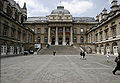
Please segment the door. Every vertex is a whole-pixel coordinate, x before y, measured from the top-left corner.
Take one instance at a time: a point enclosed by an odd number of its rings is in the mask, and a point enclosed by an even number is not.
[[[118,46],[113,46],[113,53],[114,55],[118,55]]]
[[[54,45],[55,45],[55,38],[53,36],[51,44]]]
[[[3,45],[2,47],[1,45],[1,55],[6,55],[7,51],[7,46]]]
[[[60,36],[59,41],[59,45],[62,45],[62,38]]]

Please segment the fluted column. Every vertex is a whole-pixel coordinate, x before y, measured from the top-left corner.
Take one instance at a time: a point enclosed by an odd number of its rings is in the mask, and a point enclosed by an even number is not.
[[[73,43],[73,30],[71,26],[70,31],[70,45],[74,44]]]
[[[65,40],[66,42],[65,38],[66,40],[65,33],[65,27],[63,27],[63,45],[67,45],[66,44]]]
[[[48,44],[51,45],[50,34],[50,26],[48,29]]]
[[[58,27],[56,27],[56,34],[55,45],[58,45]]]

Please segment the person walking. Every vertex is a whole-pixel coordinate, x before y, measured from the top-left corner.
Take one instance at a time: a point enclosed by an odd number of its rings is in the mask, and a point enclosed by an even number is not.
[[[83,60],[86,60],[85,56],[86,54],[84,51],[82,52]]]
[[[81,50],[80,53],[81,58],[79,59],[82,59],[83,54]]]
[[[107,61],[109,64],[110,53],[108,51],[107,56]]]
[[[115,59],[115,61],[117,64],[114,70],[112,71],[115,76],[115,72],[118,70],[120,70],[120,48],[118,51],[118,55]]]
[[[56,55],[56,51],[53,51],[53,56],[55,56]]]

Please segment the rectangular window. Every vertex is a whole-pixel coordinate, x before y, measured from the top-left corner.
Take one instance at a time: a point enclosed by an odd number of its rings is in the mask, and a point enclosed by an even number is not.
[[[100,33],[100,41],[102,41],[103,37],[102,35],[104,34],[101,32]]]
[[[44,34],[48,34],[48,28],[45,28],[44,32],[46,33]]]
[[[48,38],[46,36],[44,39],[45,44],[46,43],[48,42]]]
[[[11,31],[11,37],[14,38],[15,36],[15,29],[12,28]]]
[[[1,45],[1,55],[6,55],[7,53],[7,46],[3,45],[2,47]]]
[[[39,28],[37,28],[37,33],[41,33],[41,29]]]
[[[77,29],[73,29],[73,33],[76,34],[77,34]]]
[[[112,28],[112,34],[113,38],[116,38],[117,34],[116,32],[116,28]]]
[[[6,25],[4,25],[3,32],[3,36],[8,36],[8,29]]]
[[[108,31],[105,31],[105,39],[108,40]]]
[[[75,35],[73,38],[73,42],[77,42],[77,37]]]
[[[14,46],[10,46],[10,54],[14,54]]]
[[[84,31],[84,29],[80,29],[80,32],[83,33]]]
[[[96,43],[98,40],[98,32],[96,35]]]

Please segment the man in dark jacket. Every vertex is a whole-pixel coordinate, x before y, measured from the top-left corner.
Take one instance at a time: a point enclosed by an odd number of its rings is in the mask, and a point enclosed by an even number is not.
[[[118,70],[120,70],[120,48],[118,51],[118,57],[116,57],[115,61],[117,64],[114,70],[113,69],[113,73],[115,76],[115,72]]]
[[[86,60],[85,55],[85,50],[82,54],[83,56],[83,60]]]
[[[79,59],[82,59],[83,54],[81,50],[80,54],[81,58]]]

